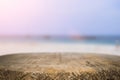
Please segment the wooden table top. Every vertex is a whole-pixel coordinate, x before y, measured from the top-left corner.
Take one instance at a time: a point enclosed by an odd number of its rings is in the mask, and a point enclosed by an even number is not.
[[[70,53],[29,53],[25,54],[15,54],[0,56],[0,70],[3,71],[17,71],[25,73],[41,73],[39,74],[46,73],[50,74],[65,73],[73,73],[77,74],[92,73],[100,73],[101,71],[101,74],[105,72],[106,76],[108,74],[116,76],[120,75],[120,56],[109,55],[101,54],[88,54]],[[116,78],[113,80],[119,79],[120,77]],[[113,72],[115,73],[112,73]]]

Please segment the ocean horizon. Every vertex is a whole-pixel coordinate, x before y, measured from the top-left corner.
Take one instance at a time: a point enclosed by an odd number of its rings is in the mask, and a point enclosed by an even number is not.
[[[85,36],[81,37],[77,36],[79,37],[75,37],[61,36],[48,36],[47,37],[45,36],[40,37],[42,36],[39,37],[37,36],[29,37],[31,36],[27,37],[23,36],[25,37],[21,36],[23,37],[16,36],[18,37],[14,36],[16,37],[3,37],[1,38],[0,36],[0,41],[28,41],[43,42],[48,42],[63,43],[78,43],[91,44],[95,44],[110,45],[120,45],[120,36]]]

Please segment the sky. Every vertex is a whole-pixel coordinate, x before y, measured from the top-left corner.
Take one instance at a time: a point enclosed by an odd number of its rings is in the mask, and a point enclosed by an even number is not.
[[[45,35],[120,35],[120,0],[0,0],[0,35]]]

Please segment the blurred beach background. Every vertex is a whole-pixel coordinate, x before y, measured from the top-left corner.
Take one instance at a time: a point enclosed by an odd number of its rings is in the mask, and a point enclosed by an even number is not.
[[[5,37],[1,39],[0,40],[0,55],[12,54],[17,53],[39,53],[41,52],[46,53],[50,52],[49,53],[55,52],[56,53],[66,53],[64,52],[71,53],[88,53],[105,54],[116,55],[120,55],[120,41],[119,43],[120,37],[114,37],[116,36],[110,37],[92,37],[88,36],[90,37],[73,36],[69,37],[65,36],[53,36],[55,37],[48,36],[34,37],[36,36],[32,37],[29,36],[25,37],[16,36],[18,37],[13,36],[15,37],[5,38]]]
[[[0,55],[12,54],[17,53],[28,53],[51,52],[57,52],[55,53],[64,52],[68,52],[73,53],[71,52],[82,53],[97,53],[115,55],[120,55],[120,0],[73,0],[48,0],[50,1],[44,0],[0,0]]]

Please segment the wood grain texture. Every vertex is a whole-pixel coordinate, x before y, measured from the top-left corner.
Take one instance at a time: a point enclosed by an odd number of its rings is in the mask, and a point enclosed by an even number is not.
[[[99,54],[88,54],[70,53],[33,53],[30,53],[26,54],[16,54],[10,55],[0,56],[0,80],[120,80],[120,56],[107,55]]]

